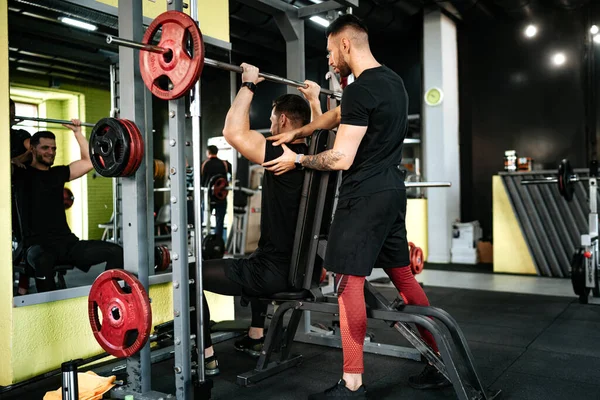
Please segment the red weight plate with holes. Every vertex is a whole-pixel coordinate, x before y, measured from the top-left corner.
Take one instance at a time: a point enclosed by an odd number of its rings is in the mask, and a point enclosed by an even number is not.
[[[131,147],[134,154],[131,160],[132,162],[127,175],[123,174],[122,176],[131,176],[136,172],[140,165],[142,161],[144,154],[144,144],[142,136],[139,130],[133,121],[124,119],[121,119],[120,122],[126,126],[131,138]]]
[[[424,268],[424,264],[423,253],[422,248],[418,247],[411,242],[409,242],[410,254],[410,263],[411,269],[414,275],[421,273]]]
[[[70,189],[68,188],[63,188],[63,197],[64,209],[68,209],[73,205],[74,201],[74,195]]]
[[[224,178],[220,178],[215,181],[215,182],[213,186],[213,196],[219,200],[225,200],[228,194],[228,190],[226,189],[227,185],[227,180]]]
[[[164,250],[164,260],[165,258],[164,265],[164,270],[166,270],[169,268],[171,261],[170,254],[170,250],[165,246],[163,246]]]
[[[135,163],[135,159],[137,151],[137,147],[133,141],[133,137],[130,126],[122,119],[118,119],[119,124],[121,125],[123,129],[127,134],[127,138],[129,142],[130,150],[129,154],[129,158],[125,167],[119,176],[123,177],[127,177],[131,175],[131,172]]]
[[[88,299],[88,312],[90,324],[95,338],[104,350],[115,357],[122,358],[134,355],[145,345],[149,337],[152,323],[152,314],[148,296],[144,288],[134,275],[122,270],[108,270],[99,275],[92,285]],[[122,289],[119,283],[120,279],[125,282],[126,287]]]
[[[131,125],[133,128],[135,135],[136,139],[136,143],[138,147],[139,152],[138,150],[139,157],[137,157],[137,161],[134,167],[134,169],[133,173],[135,173],[141,164],[145,153],[144,142],[143,137],[139,129],[136,124],[132,121],[131,120],[127,120]]]
[[[154,39],[161,27],[162,29],[158,46],[171,50],[170,54],[166,55],[145,51],[140,51],[140,66],[141,74],[145,84],[156,97],[165,100],[171,100],[176,99],[184,95],[193,87],[200,77],[204,64],[204,46],[201,32],[194,20],[184,13],[176,11],[167,11],[154,19],[146,31],[142,42],[146,44],[155,44]],[[166,85],[167,78],[171,81],[172,87]]]

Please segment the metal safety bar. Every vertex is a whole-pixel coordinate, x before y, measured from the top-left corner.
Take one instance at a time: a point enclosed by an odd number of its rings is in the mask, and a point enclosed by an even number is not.
[[[161,54],[166,54],[172,51],[162,47],[140,43],[108,35],[107,38],[107,43],[114,44],[140,50],[153,52]],[[258,75],[266,80],[295,87],[302,87],[306,88],[308,86],[303,82],[297,81],[277,76],[272,74],[260,72]],[[238,73],[242,73],[243,69],[239,66],[226,63],[207,58],[204,58],[204,64],[210,66],[220,69]],[[341,100],[342,93],[322,88],[321,87],[320,92],[327,95],[335,98]]]
[[[526,185],[549,184],[558,183],[558,178],[554,177],[544,177],[546,178],[533,179],[523,180],[522,179],[521,184]],[[577,175],[573,175],[569,178],[569,182],[573,183],[581,181],[587,181],[591,178],[587,177],[580,177]]]
[[[29,117],[19,116],[15,116],[15,120],[19,121],[18,123],[25,121],[43,122],[47,123],[62,124],[73,124],[72,121],[66,120],[55,119],[45,118]],[[96,126],[95,125],[90,123],[81,122],[81,126],[92,127]]]

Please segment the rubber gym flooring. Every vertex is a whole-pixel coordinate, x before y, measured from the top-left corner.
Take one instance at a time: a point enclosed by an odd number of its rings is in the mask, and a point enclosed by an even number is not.
[[[433,287],[425,287],[431,303],[449,312],[458,322],[468,340],[481,376],[486,386],[504,390],[501,399],[547,400],[552,399],[600,399],[600,305],[579,305],[573,298]],[[294,351],[305,356],[301,365],[247,388],[236,386],[236,375],[254,368],[254,359],[234,351],[232,340],[215,345],[222,374],[214,379],[213,399],[268,399],[287,400],[306,399],[309,393],[321,391],[335,383],[341,377],[342,350],[298,343],[294,343]],[[407,376],[421,372],[422,363],[378,355],[365,354],[365,382],[371,399],[451,399],[456,397],[452,388],[435,391],[417,391],[407,385]],[[173,359],[152,365],[152,389],[167,393],[174,393]],[[3,396],[7,399],[41,399],[46,391],[59,388],[60,376]],[[377,342],[392,344],[405,344],[400,334],[378,321],[369,321],[368,331],[373,333]],[[329,325],[332,317],[322,314],[313,313],[313,321]],[[379,288],[389,298],[396,297],[393,289]],[[237,315],[249,316],[249,309],[238,307]]]

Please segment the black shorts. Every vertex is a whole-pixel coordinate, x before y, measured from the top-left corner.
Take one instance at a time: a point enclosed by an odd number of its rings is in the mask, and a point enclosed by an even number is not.
[[[339,201],[329,233],[324,266],[327,270],[338,273],[359,276],[369,276],[374,268],[387,268],[402,267],[410,264],[408,245],[406,234],[405,219],[407,199],[405,190],[387,190],[367,196],[348,199]]]
[[[251,296],[266,295],[286,291],[288,288],[287,278],[289,269],[289,263],[286,265],[280,265],[261,255],[254,253],[249,258],[233,259],[228,263],[226,273],[227,278],[239,284],[243,287],[244,294]]]

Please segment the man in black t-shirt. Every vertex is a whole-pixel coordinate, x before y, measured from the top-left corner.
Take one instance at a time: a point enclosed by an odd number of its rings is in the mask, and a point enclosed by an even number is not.
[[[228,175],[231,171],[227,161],[218,158],[218,148],[213,145],[207,147],[207,160],[204,161],[201,166],[201,182],[203,187],[207,187],[214,176],[221,175],[229,181]],[[215,234],[220,237],[223,237],[224,220],[227,208],[227,200],[219,201],[213,201],[209,195],[210,205],[210,210],[215,210],[215,217],[216,221]]]
[[[285,175],[277,176],[265,170],[262,186],[260,237],[257,250],[247,258],[235,259],[212,260],[203,262],[203,284],[204,290],[226,295],[251,297],[252,320],[248,335],[234,344],[236,349],[258,357],[262,349],[265,317],[267,305],[254,299],[260,296],[288,290],[288,277],[304,176],[304,172],[298,169]],[[242,86],[231,106],[226,118],[223,134],[227,142],[251,162],[258,164],[277,158],[283,153],[281,147],[275,147],[260,133],[250,129],[249,118],[250,107],[257,84],[264,79],[258,77],[258,68],[243,63]],[[298,95],[286,94],[274,100],[271,116],[271,134],[277,134],[298,128],[309,122],[311,113],[308,103]],[[218,365],[210,339],[210,326],[205,322],[205,370],[208,375],[217,375]],[[289,144],[296,152],[305,153],[308,149],[304,139],[300,139]],[[210,320],[208,307],[204,301],[204,321]]]
[[[73,131],[80,148],[81,159],[66,166],[53,166],[57,149],[54,133],[47,131],[40,131],[31,137],[30,146],[33,158],[30,166],[17,167],[13,166],[13,181],[17,207],[22,229],[22,239],[26,262],[35,270],[36,286],[39,293],[56,289],[54,278],[54,266],[62,264],[72,264],[86,273],[94,265],[106,262],[106,269],[123,268],[123,252],[121,247],[113,243],[95,240],[85,241],[80,240],[71,232],[66,219],[63,196],[64,183],[80,178],[92,169],[87,140],[81,131],[80,121],[72,119],[72,124],[63,125]]]
[[[320,170],[343,170],[337,208],[330,230],[324,265],[327,270],[335,272],[340,310],[340,326],[344,359],[343,377],[336,385],[322,393],[311,395],[308,399],[349,398],[366,398],[366,388],[362,385],[363,361],[363,344],[367,326],[363,283],[374,267],[384,268],[407,304],[429,305],[428,298],[411,273],[405,223],[406,195],[403,179],[400,169],[403,142],[407,129],[408,98],[402,79],[388,68],[378,63],[370,51],[366,26],[354,15],[342,15],[327,28],[329,63],[343,78],[353,74],[356,80],[344,89],[340,107],[326,113],[301,129],[270,138],[277,145],[282,144],[285,153],[279,159],[262,164],[275,174],[282,174],[292,169],[298,163],[305,167]],[[283,144],[308,136],[317,129],[332,129],[339,126],[333,149],[311,156],[297,154]],[[450,383],[429,363],[421,375],[409,378],[409,385],[419,389],[439,388]],[[432,335],[424,329],[419,329],[424,340],[437,352],[437,347]]]

